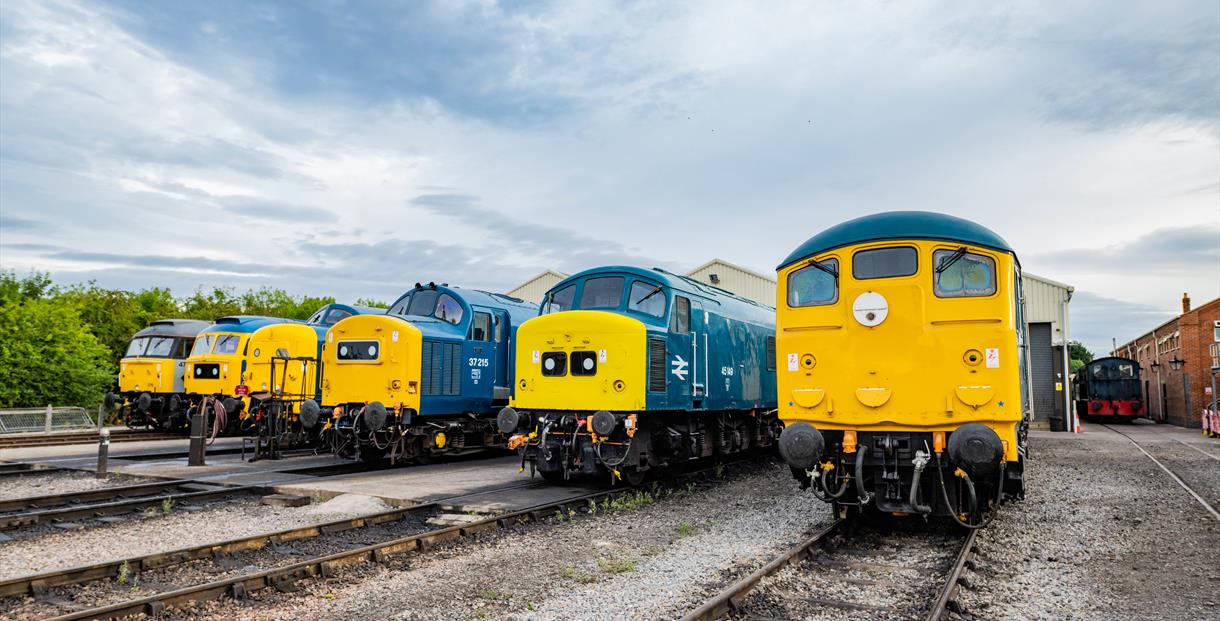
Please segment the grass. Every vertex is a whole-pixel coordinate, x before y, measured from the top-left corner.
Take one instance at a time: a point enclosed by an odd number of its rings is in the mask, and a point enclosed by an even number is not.
[[[163,514],[169,514],[172,510],[174,506],[175,502],[173,498],[164,498],[161,504],[161,509]]]
[[[635,559],[627,558],[599,558],[598,563],[599,569],[604,573],[611,573],[615,574],[633,572],[636,568],[636,563]]]
[[[571,565],[563,565],[560,569],[560,576],[565,579],[574,581],[580,584],[588,584],[593,582],[597,579],[595,577],[580,571]]]
[[[693,524],[686,521],[681,521],[677,527],[677,533],[679,537],[687,537],[693,535],[698,532],[698,528]]]
[[[130,576],[130,567],[128,561],[125,560],[120,564],[117,579],[117,583],[120,585],[125,585],[128,583]]]
[[[605,499],[601,504],[600,508],[602,512],[609,513],[624,511],[631,511],[656,503],[657,497],[652,491],[638,490],[636,491],[628,492],[612,498]]]
[[[492,601],[501,601],[507,599],[505,595],[494,589],[481,589],[478,594],[481,599]]]

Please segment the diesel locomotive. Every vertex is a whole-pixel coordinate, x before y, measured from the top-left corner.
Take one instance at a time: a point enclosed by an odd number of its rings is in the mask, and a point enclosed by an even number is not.
[[[960,218],[925,212],[889,212],[858,218],[821,231],[792,252],[778,267],[777,330],[779,416],[786,425],[779,441],[780,453],[801,485],[833,505],[840,516],[867,514],[948,516],[969,529],[986,525],[1004,500],[1024,497],[1023,473],[1029,413],[1026,340],[1019,260],[1007,242],[989,229]]]
[[[120,362],[117,392],[107,392],[104,402],[108,411],[117,410],[119,418],[129,427],[145,427],[167,431],[184,430],[189,423],[189,409],[184,382],[186,361],[194,346],[196,335],[209,326],[209,322],[183,319],[166,319],[154,321],[134,335]]]
[[[656,268],[613,266],[583,271],[556,284],[545,296],[540,315],[522,324],[517,336],[514,402],[496,417],[501,432],[512,435],[508,447],[519,449],[523,461],[549,481],[595,477],[635,484],[671,465],[772,445],[781,428],[775,413],[774,320],[773,310],[724,290]]]
[[[1103,419],[1114,421],[1128,421],[1145,416],[1145,410],[1140,380],[1140,368],[1137,361],[1119,357],[1104,357],[1093,360],[1077,371],[1074,382],[1076,412],[1088,418]]]
[[[302,405],[311,420],[318,420],[331,435],[335,454],[368,462],[422,461],[436,455],[461,453],[470,450],[504,446],[506,440],[495,429],[495,414],[508,402],[513,384],[512,351],[519,324],[537,314],[537,307],[517,298],[483,291],[430,283],[409,289],[383,314],[354,316],[339,321],[326,333],[321,402]]]

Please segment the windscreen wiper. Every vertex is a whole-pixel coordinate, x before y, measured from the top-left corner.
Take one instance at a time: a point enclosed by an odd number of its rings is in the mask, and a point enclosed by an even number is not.
[[[637,305],[642,304],[643,302],[662,290],[664,288],[661,286],[656,286],[653,290],[632,304]]]
[[[935,271],[937,274],[942,273],[963,257],[967,252],[967,247],[963,246],[958,249],[950,256],[942,260],[940,264],[936,267]]]
[[[816,260],[810,260],[809,264],[822,271],[832,276],[837,280],[839,275],[836,269],[830,266]]]

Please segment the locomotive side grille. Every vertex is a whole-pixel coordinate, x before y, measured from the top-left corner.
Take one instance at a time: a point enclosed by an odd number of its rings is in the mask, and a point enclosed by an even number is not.
[[[648,343],[648,390],[654,392],[664,392],[667,388],[667,352],[665,338],[649,338]]]
[[[769,371],[773,371],[777,369],[776,352],[776,341],[774,336],[768,336],[766,339],[766,361],[765,368]]]
[[[460,393],[460,385],[461,375],[459,365],[461,350],[461,345],[456,343],[448,343],[443,345],[444,349],[444,357],[445,371],[442,389],[444,395],[456,395]]]
[[[452,396],[460,393],[461,375],[461,369],[459,363],[461,356],[461,344],[455,343],[441,343],[430,341],[423,341],[421,350],[422,366],[421,373],[422,395],[443,395]]]

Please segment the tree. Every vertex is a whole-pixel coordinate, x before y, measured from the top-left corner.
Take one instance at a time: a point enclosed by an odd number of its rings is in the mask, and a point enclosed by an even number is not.
[[[1075,373],[1094,359],[1092,352],[1085,347],[1080,341],[1069,341],[1069,366],[1071,373]]]
[[[242,310],[241,301],[233,296],[231,288],[225,288],[215,287],[210,294],[205,294],[201,288],[196,290],[193,295],[183,300],[182,307],[184,318],[212,321],[220,317],[241,314]]]
[[[106,390],[113,382],[114,370],[109,351],[90,331],[74,306],[63,304],[53,299],[31,298],[19,301],[7,299],[0,306],[0,407],[35,407],[45,405],[77,405],[91,408],[100,403]]]
[[[385,309],[389,308],[389,304],[383,301],[366,298],[358,298],[353,305],[360,306]]]

